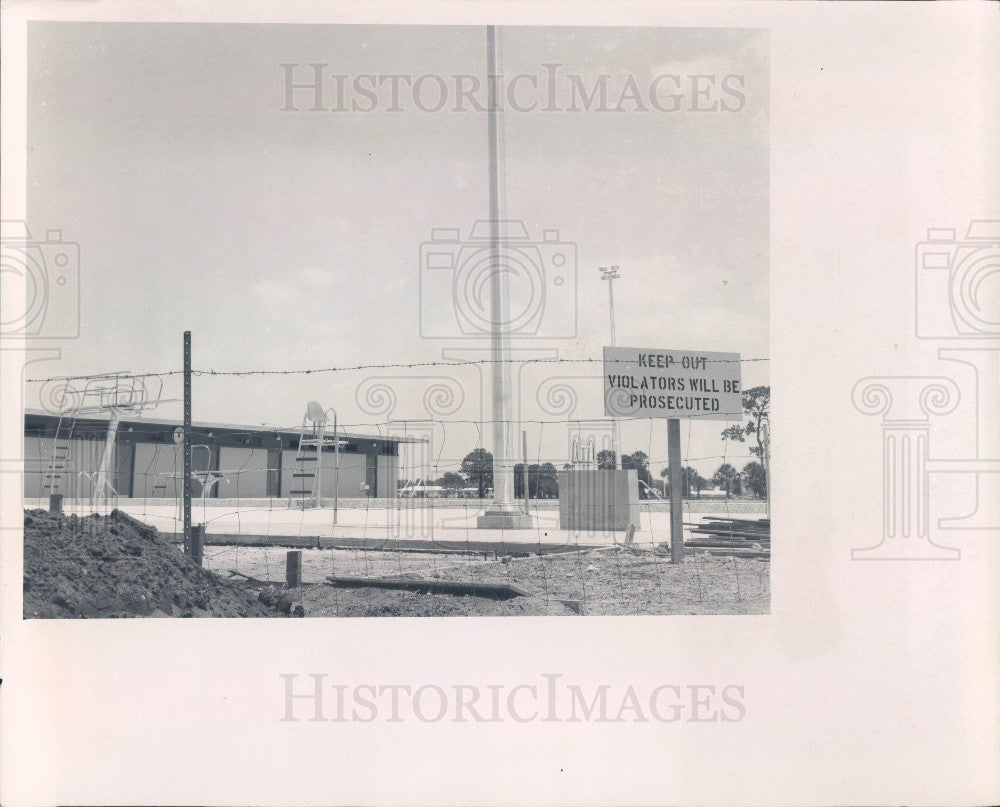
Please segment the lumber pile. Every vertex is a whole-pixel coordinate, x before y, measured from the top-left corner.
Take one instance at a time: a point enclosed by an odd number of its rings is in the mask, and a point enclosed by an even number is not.
[[[741,555],[745,552],[764,553],[770,554],[770,519],[756,519],[710,516],[698,522],[687,524],[694,537],[686,542],[686,546],[693,548],[726,549]]]

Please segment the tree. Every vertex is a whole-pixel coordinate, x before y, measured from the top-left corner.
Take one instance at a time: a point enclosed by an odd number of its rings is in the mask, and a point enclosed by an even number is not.
[[[692,490],[696,491],[697,498],[700,498],[700,492],[706,485],[707,482],[693,467],[687,466],[682,469],[682,496],[686,498],[691,498]],[[665,479],[669,478],[669,468],[664,467],[659,475]],[[664,495],[669,495],[670,490],[668,481],[664,486]]]
[[[478,487],[478,494],[480,499],[485,498],[485,490],[493,485],[493,454],[482,448],[477,448],[468,454],[461,462],[461,471],[470,482],[475,481]]]
[[[755,496],[762,499],[766,497],[766,475],[764,467],[760,462],[752,461],[745,465],[741,475],[745,479],[747,488]]]
[[[691,493],[693,488],[697,493],[697,497],[700,498],[700,493],[704,485],[705,481],[693,467],[688,466],[683,469],[684,489],[684,494],[687,498],[691,498]]]
[[[555,466],[550,463],[539,464],[528,464],[528,488],[530,498],[537,499],[558,498],[558,472]],[[524,463],[517,463],[514,468],[514,498],[524,498]]]
[[[465,486],[466,482],[464,478],[459,474],[455,472],[450,471],[443,474],[435,483],[445,488],[459,489]]]
[[[535,497],[545,499],[558,498],[559,494],[558,477],[558,471],[552,463],[542,463],[537,469],[535,493]],[[532,472],[529,466],[529,477]]]
[[[624,470],[636,470],[640,482],[639,489],[640,498],[645,499],[649,497],[645,486],[652,487],[652,477],[648,469],[648,464],[649,460],[648,455],[641,451],[637,451],[632,454],[623,454],[621,458],[621,468]]]
[[[758,386],[742,391],[742,402],[743,410],[749,417],[745,426],[734,425],[725,429],[721,434],[723,440],[731,440],[737,442],[745,442],[747,436],[753,436],[756,444],[750,447],[750,452],[759,459],[764,473],[764,494],[766,498],[767,457],[765,456],[764,443],[765,433],[769,425],[770,386]]]
[[[725,489],[727,499],[733,494],[739,495],[741,491],[739,474],[733,466],[728,463],[723,463],[717,470],[713,476],[713,481],[716,486]]]
[[[598,470],[613,470],[616,466],[616,456],[614,451],[606,449],[597,452],[596,460]]]

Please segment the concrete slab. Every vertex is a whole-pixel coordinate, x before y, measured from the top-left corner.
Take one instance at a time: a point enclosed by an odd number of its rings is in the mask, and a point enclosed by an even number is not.
[[[477,522],[483,511],[479,505],[441,507],[411,506],[358,508],[340,508],[335,525],[332,508],[302,510],[281,505],[237,507],[224,503],[206,504],[196,502],[192,508],[192,524],[206,524],[206,541],[211,544],[213,536],[253,536],[261,541],[285,536],[299,539],[322,538],[327,545],[340,542],[384,540],[434,543],[495,545],[509,543],[573,546],[604,546],[624,541],[624,532],[573,530],[560,530],[557,510],[540,510],[532,513],[531,529],[479,528]],[[180,533],[182,524],[180,508],[174,504],[155,505],[123,500],[116,505],[124,512],[166,533]],[[642,511],[633,543],[649,545],[669,541],[669,512]],[[64,512],[84,515],[94,511],[89,504],[66,500]],[[719,514],[685,510],[684,522],[694,522]],[[689,527],[685,528],[685,541],[693,537]],[[103,513],[110,512],[114,504],[99,509]]]

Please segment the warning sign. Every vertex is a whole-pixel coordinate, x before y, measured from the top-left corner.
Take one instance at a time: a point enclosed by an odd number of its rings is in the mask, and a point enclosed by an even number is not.
[[[742,420],[740,357],[738,353],[725,353],[614,347],[604,347],[604,375],[605,415],[616,418],[693,418],[713,420]]]

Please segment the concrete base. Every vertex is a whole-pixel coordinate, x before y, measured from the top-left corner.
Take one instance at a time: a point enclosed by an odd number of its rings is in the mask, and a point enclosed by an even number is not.
[[[532,528],[532,517],[522,511],[510,510],[488,510],[477,518],[477,529],[519,530]]]

